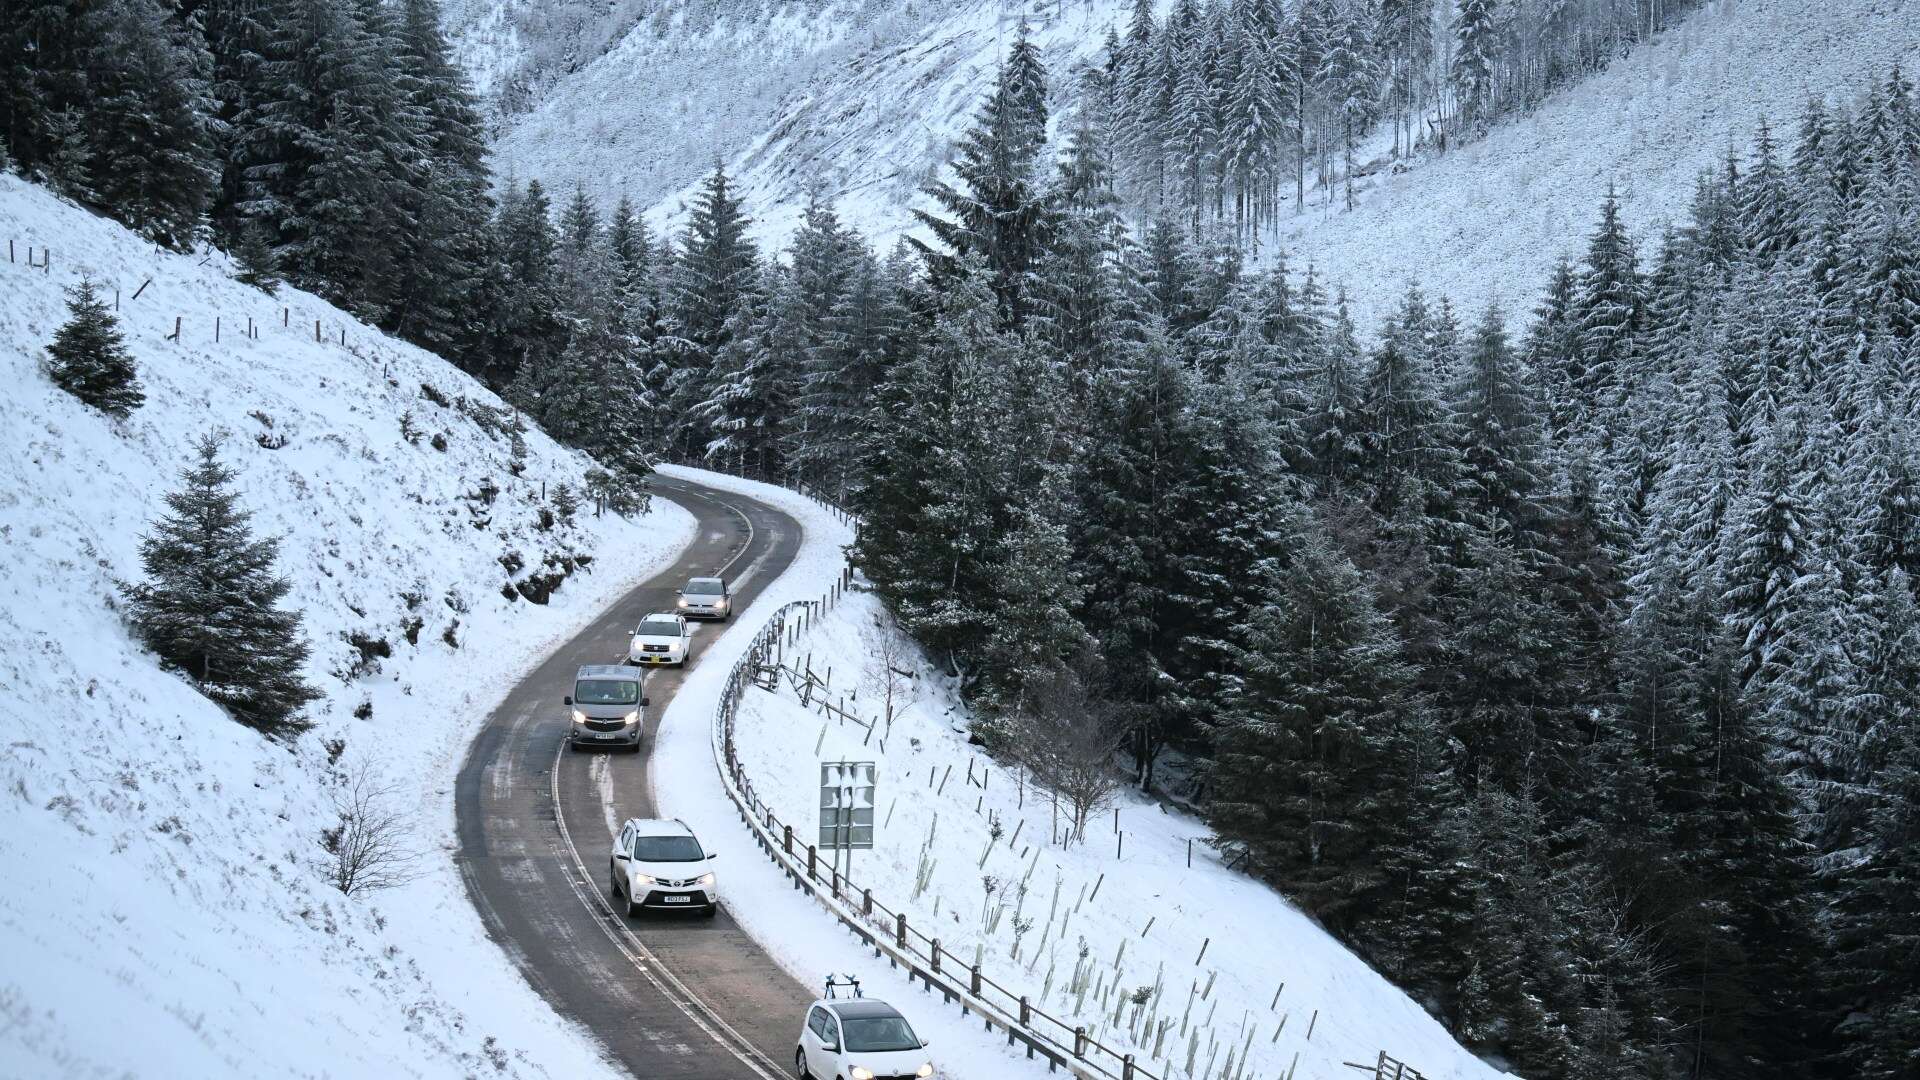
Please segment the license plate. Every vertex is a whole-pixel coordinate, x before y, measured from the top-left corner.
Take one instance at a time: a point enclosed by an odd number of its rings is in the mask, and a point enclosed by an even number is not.
[[[599,740],[612,740],[618,737],[616,733],[608,733],[606,734],[598,734],[593,737]]]
[[[685,895],[669,895],[662,898],[663,903],[673,904],[676,903],[691,903],[691,896]]]

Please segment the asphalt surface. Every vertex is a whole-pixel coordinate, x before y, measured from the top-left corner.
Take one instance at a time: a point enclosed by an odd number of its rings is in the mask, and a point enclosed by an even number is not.
[[[459,859],[468,892],[492,936],[558,1011],[580,1023],[603,1044],[610,1059],[641,1080],[725,1080],[792,1075],[793,1048],[810,995],[738,927],[726,909],[729,862],[759,857],[748,842],[701,838],[723,854],[715,864],[722,890],[721,912],[710,920],[693,913],[647,913],[629,920],[610,901],[609,853],[620,823],[629,817],[672,817],[674,808],[657,806],[647,778],[647,759],[660,718],[683,681],[679,669],[656,668],[648,674],[646,732],[640,750],[568,750],[564,705],[578,665],[623,659],[629,631],[645,613],[674,610],[675,591],[690,577],[723,574],[735,585],[735,611],[745,611],[762,588],[786,570],[799,546],[801,529],[791,517],[746,497],[656,476],[654,492],[688,509],[698,521],[696,537],[672,567],[618,599],[585,631],[558,649],[506,698],[474,741],[455,785]],[[688,666],[699,664],[706,644],[735,623],[698,623]]]

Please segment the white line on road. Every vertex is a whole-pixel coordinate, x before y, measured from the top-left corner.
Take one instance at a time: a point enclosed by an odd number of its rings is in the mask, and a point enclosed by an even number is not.
[[[568,746],[563,740],[557,752],[551,776],[551,793],[558,828],[578,874],[563,874],[573,892],[620,952],[648,982],[717,1044],[764,1080],[780,1080],[785,1072],[756,1049],[659,962],[614,907],[607,895],[588,883],[594,879],[572,839],[561,804],[559,780]],[[610,919],[597,918],[597,912],[604,912]]]

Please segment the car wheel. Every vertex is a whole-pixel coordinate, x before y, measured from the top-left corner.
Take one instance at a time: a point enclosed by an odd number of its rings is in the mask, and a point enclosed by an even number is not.
[[[640,909],[631,892],[626,893],[625,910],[625,914],[628,919],[633,919],[638,916]]]
[[[570,739],[568,740],[570,752],[580,752],[583,748],[579,742]]]
[[[617,870],[610,870],[610,891],[613,898],[617,900],[621,898],[622,892],[620,879]]]
[[[712,919],[717,916],[718,908],[718,904],[714,903],[706,906],[703,911],[703,916],[708,919]]]
[[[796,1075],[800,1080],[811,1080],[811,1076],[807,1069],[804,1050],[797,1048],[795,1057]]]

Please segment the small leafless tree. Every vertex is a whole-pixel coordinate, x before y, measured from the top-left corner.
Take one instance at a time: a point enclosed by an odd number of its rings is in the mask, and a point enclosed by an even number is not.
[[[397,789],[382,779],[364,758],[338,774],[339,784],[332,799],[340,824],[322,831],[321,846],[328,856],[327,871],[329,882],[346,895],[395,887],[413,880],[419,857],[410,845],[405,819],[396,808],[400,798]]]
[[[1054,790],[1069,808],[1068,840],[1083,840],[1088,820],[1113,803],[1123,778],[1113,759],[1129,726],[1123,707],[1094,693],[1099,680],[1087,679],[1083,664],[1062,668],[1028,688],[1024,707],[1009,721],[1009,752],[1043,785]]]
[[[907,706],[913,685],[913,675],[909,667],[910,655],[899,634],[888,627],[881,627],[871,651],[874,664],[869,665],[864,680],[865,687],[882,708],[886,734],[890,734],[894,717]]]

